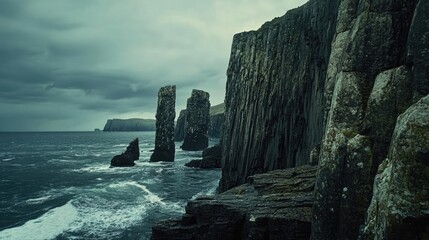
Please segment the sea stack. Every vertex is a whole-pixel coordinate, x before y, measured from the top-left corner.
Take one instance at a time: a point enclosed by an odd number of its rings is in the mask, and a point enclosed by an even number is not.
[[[190,98],[188,98],[187,103],[185,134],[183,144],[181,148],[188,151],[197,151],[206,149],[208,146],[208,131],[210,120],[209,114],[210,108],[209,93],[201,90],[196,90],[194,89]]]
[[[179,142],[184,140],[185,132],[186,126],[185,128],[186,122],[186,109],[182,110],[181,110],[178,118],[176,123],[175,134],[175,141],[177,141]]]
[[[167,161],[171,162],[174,161],[175,152],[174,131],[175,108],[176,90],[176,85],[169,85],[164,87],[160,88],[158,95],[158,103],[156,117],[156,131],[155,148],[153,153],[150,159],[151,162],[163,161]]]
[[[111,167],[128,167],[133,166],[135,165],[134,161],[139,159],[140,154],[138,137],[134,139],[134,140],[130,142],[125,152],[119,155],[114,156],[111,161]]]

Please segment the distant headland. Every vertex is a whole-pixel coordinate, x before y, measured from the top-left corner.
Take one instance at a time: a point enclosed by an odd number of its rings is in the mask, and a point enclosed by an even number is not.
[[[117,132],[121,131],[125,132],[130,131],[155,131],[156,127],[155,126],[155,119],[145,119],[134,118],[130,119],[109,119],[106,123],[103,130],[105,132]]]

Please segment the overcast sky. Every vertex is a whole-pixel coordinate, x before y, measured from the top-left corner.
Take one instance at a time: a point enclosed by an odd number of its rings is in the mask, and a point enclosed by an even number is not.
[[[168,0],[36,0],[0,0],[0,131],[27,131],[90,130],[103,127],[107,118],[154,118],[157,104],[157,92],[161,86],[175,84],[177,88],[176,112],[184,108],[193,88],[209,91],[212,105],[223,102],[225,93],[226,73],[232,37],[235,33],[259,28],[263,23],[283,14],[289,9],[302,5],[307,0]]]

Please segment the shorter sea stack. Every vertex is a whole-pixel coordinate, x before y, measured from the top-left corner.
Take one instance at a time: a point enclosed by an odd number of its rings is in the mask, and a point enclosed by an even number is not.
[[[175,152],[174,131],[175,108],[176,92],[176,85],[167,86],[160,88],[158,95],[158,103],[156,117],[156,129],[155,148],[153,153],[150,159],[151,162],[166,161],[170,162],[174,161]]]
[[[210,108],[209,93],[201,90],[197,90],[193,89],[191,97],[187,100],[186,123],[186,127],[184,140],[181,149],[189,151],[197,151],[206,149],[208,146],[208,131],[210,120],[209,112]]]
[[[176,123],[175,132],[175,141],[179,142],[183,141],[185,135],[186,123],[186,109],[182,110],[181,110],[178,118]]]
[[[197,168],[203,168],[207,169],[216,168],[221,168],[222,150],[220,145],[215,145],[215,146],[205,149],[202,153],[202,157],[201,161],[200,159],[193,160],[185,164],[185,166]]]
[[[139,159],[140,154],[138,137],[129,143],[129,145],[125,152],[119,155],[114,156],[111,161],[111,167],[128,167],[133,166],[135,165],[134,161]]]

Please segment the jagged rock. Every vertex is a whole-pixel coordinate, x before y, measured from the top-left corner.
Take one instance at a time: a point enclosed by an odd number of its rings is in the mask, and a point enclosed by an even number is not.
[[[140,155],[139,144],[138,138],[137,138],[132,141],[129,144],[125,152],[119,155],[114,156],[111,161],[111,167],[126,167],[133,166],[135,165],[134,160],[138,160]]]
[[[215,146],[205,149],[202,153],[202,158],[200,161],[199,159],[193,160],[185,164],[185,166],[199,168],[221,168],[222,150],[220,145],[215,145]]]
[[[227,72],[227,81],[225,101],[225,116],[223,132],[223,169],[219,189],[224,191],[245,182],[246,178],[251,175],[272,170],[308,164],[311,150],[320,143],[324,132],[324,107],[325,102],[323,94],[327,65],[331,51],[331,43],[334,36],[338,6],[340,1],[336,0],[326,1],[319,1],[311,0],[304,5],[289,11],[285,15],[264,24],[259,30],[236,34],[233,40],[230,60]]]
[[[374,189],[371,204],[368,210],[366,221],[364,228],[364,239],[371,240],[394,239],[429,239],[429,95],[412,106],[399,116],[394,131],[388,156],[380,166],[374,184]]]
[[[139,143],[139,142],[138,138],[135,138],[134,140],[129,143],[129,145],[124,153],[130,156],[132,160],[138,160],[140,156]]]
[[[186,208],[186,213],[181,220],[169,220],[158,223],[153,228],[151,240],[158,240],[176,239],[211,240],[269,239],[296,240],[308,240],[310,233],[311,209],[313,198],[314,181],[316,172],[316,167],[303,166],[293,169],[279,170],[250,177],[248,183],[237,187],[218,195],[200,197],[193,201],[189,202]]]
[[[417,1],[400,0],[392,1],[345,0],[341,2],[339,9],[336,34],[332,46],[332,52],[327,73],[325,88],[326,106],[326,124],[324,138],[322,142],[315,194],[315,202],[313,210],[312,233],[312,240],[357,239],[359,227],[364,221],[365,211],[371,198],[372,181],[380,160],[386,157],[395,119],[410,103],[411,92],[410,88],[411,76],[407,64],[407,36]],[[352,89],[344,89],[344,78],[352,79]],[[358,168],[356,163],[359,158],[362,168]]]
[[[114,132],[121,131],[125,132],[132,131],[155,131],[156,127],[155,126],[155,122],[157,122],[153,119],[141,119],[135,118],[131,119],[108,119],[104,127],[103,131],[108,132]]]
[[[125,154],[121,154],[113,157],[111,161],[111,167],[128,167],[133,166],[135,165],[134,161],[130,155]]]
[[[208,147],[208,129],[210,120],[209,113],[210,108],[209,93],[199,90],[193,89],[191,97],[187,100],[186,123],[186,128],[184,140],[181,149],[189,151],[197,151],[202,150]]]
[[[178,118],[176,124],[174,137],[175,139],[175,141],[183,141],[185,135],[186,123],[186,108],[185,110],[181,110]]]
[[[162,161],[174,161],[175,152],[174,131],[175,108],[176,92],[176,86],[175,85],[171,86],[167,86],[160,88],[158,95],[158,104],[156,116],[156,129],[155,148],[153,153],[150,159],[151,162]]]

